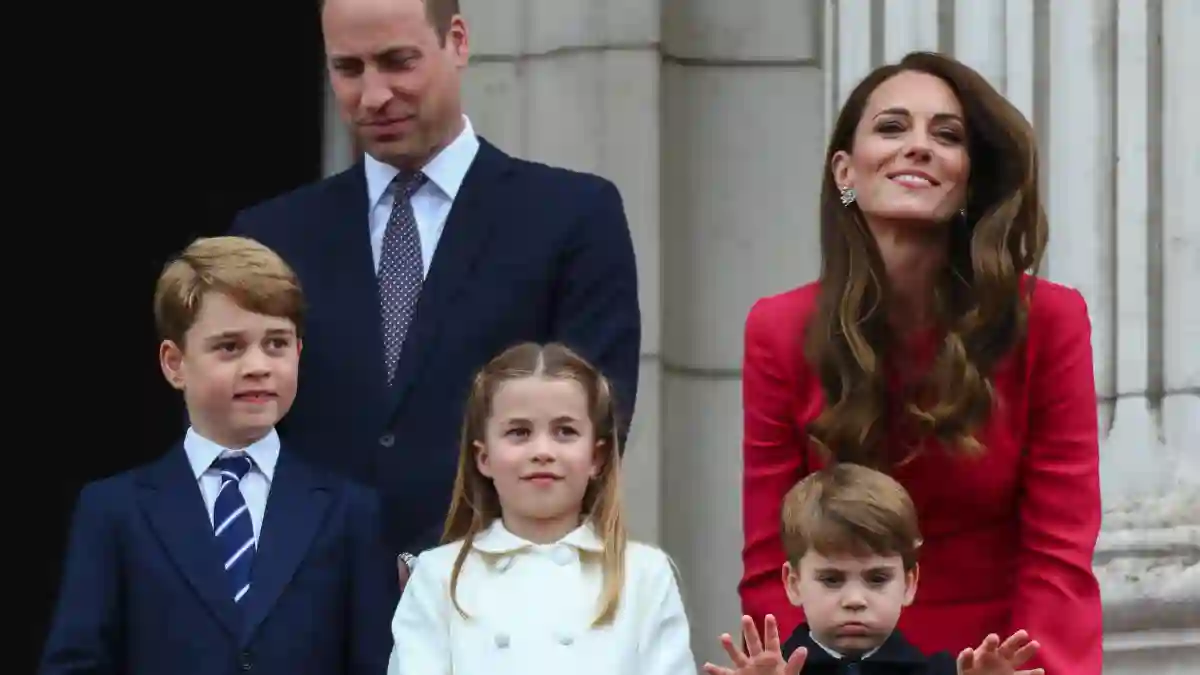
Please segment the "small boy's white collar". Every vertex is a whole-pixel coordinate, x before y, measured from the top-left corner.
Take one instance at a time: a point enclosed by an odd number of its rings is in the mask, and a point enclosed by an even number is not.
[[[846,658],[845,655],[823,644],[811,630],[810,633],[810,637],[814,643],[834,658],[840,660]],[[862,656],[860,660],[865,660],[877,652],[882,645],[880,645],[866,653]]]

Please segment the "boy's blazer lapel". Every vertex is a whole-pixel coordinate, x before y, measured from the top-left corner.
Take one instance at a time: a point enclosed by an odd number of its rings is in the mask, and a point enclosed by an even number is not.
[[[216,546],[212,525],[198,485],[187,458],[181,441],[157,462],[148,466],[137,475],[139,505],[172,560],[216,617],[236,637],[241,633],[242,621],[237,607],[234,603],[228,579],[225,575],[220,553]]]
[[[300,565],[324,519],[331,496],[331,487],[325,479],[302,461],[288,453],[286,448],[281,451],[270,489],[252,575],[251,588],[242,607],[245,618],[243,638],[248,641],[265,618]]]

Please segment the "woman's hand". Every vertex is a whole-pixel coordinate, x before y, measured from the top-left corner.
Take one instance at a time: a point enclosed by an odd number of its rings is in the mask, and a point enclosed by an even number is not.
[[[799,675],[807,657],[807,650],[802,647],[796,650],[785,663],[782,655],[777,622],[773,615],[767,614],[764,621],[765,643],[761,640],[754,622],[750,616],[742,616],[742,629],[748,654],[735,646],[732,637],[728,634],[723,634],[720,638],[723,647],[735,666],[735,669],[717,666],[710,663],[704,664],[704,670],[707,675]],[[979,675],[990,675],[990,673],[982,673]]]

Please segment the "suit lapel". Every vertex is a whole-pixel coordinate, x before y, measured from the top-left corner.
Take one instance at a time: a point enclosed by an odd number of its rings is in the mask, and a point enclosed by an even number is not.
[[[380,396],[386,396],[389,389],[385,372],[379,291],[370,243],[369,203],[364,167],[361,161],[329,182],[329,214],[323,219],[325,236],[316,252],[316,262],[307,273],[320,279],[311,286],[329,290],[332,294],[324,306],[331,330],[336,330],[336,343],[344,345],[343,362],[346,367],[358,370],[358,379],[376,390]]]
[[[467,173],[449,214],[421,292],[411,330],[401,353],[393,386],[394,392],[393,411],[400,405],[418,376],[420,367],[427,361],[426,352],[437,340],[437,335],[446,318],[452,314],[455,296],[470,279],[473,269],[489,238],[495,229],[499,214],[495,208],[485,208],[490,204],[494,207],[504,187],[504,178],[512,169],[511,159],[497,148],[481,138],[478,152]]]
[[[223,626],[235,637],[240,633],[241,621],[222,563],[222,559],[196,478],[192,473],[183,446],[179,442],[164,458],[148,467],[138,477],[140,506],[170,557],[194,590]]]
[[[330,502],[331,490],[327,482],[300,460],[288,454],[286,449],[281,452],[269,495],[252,574],[252,584],[242,608],[245,616],[244,637],[247,641],[270,611],[293,576],[306,554],[324,520],[326,510]]]

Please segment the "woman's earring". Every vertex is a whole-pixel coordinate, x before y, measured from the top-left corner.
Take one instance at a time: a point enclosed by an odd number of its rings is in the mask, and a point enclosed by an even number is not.
[[[964,208],[960,208],[959,211],[960,216],[965,219],[967,215],[967,210]]]
[[[840,198],[843,206],[847,207],[856,200],[856,194],[853,188],[847,187],[840,187]]]

